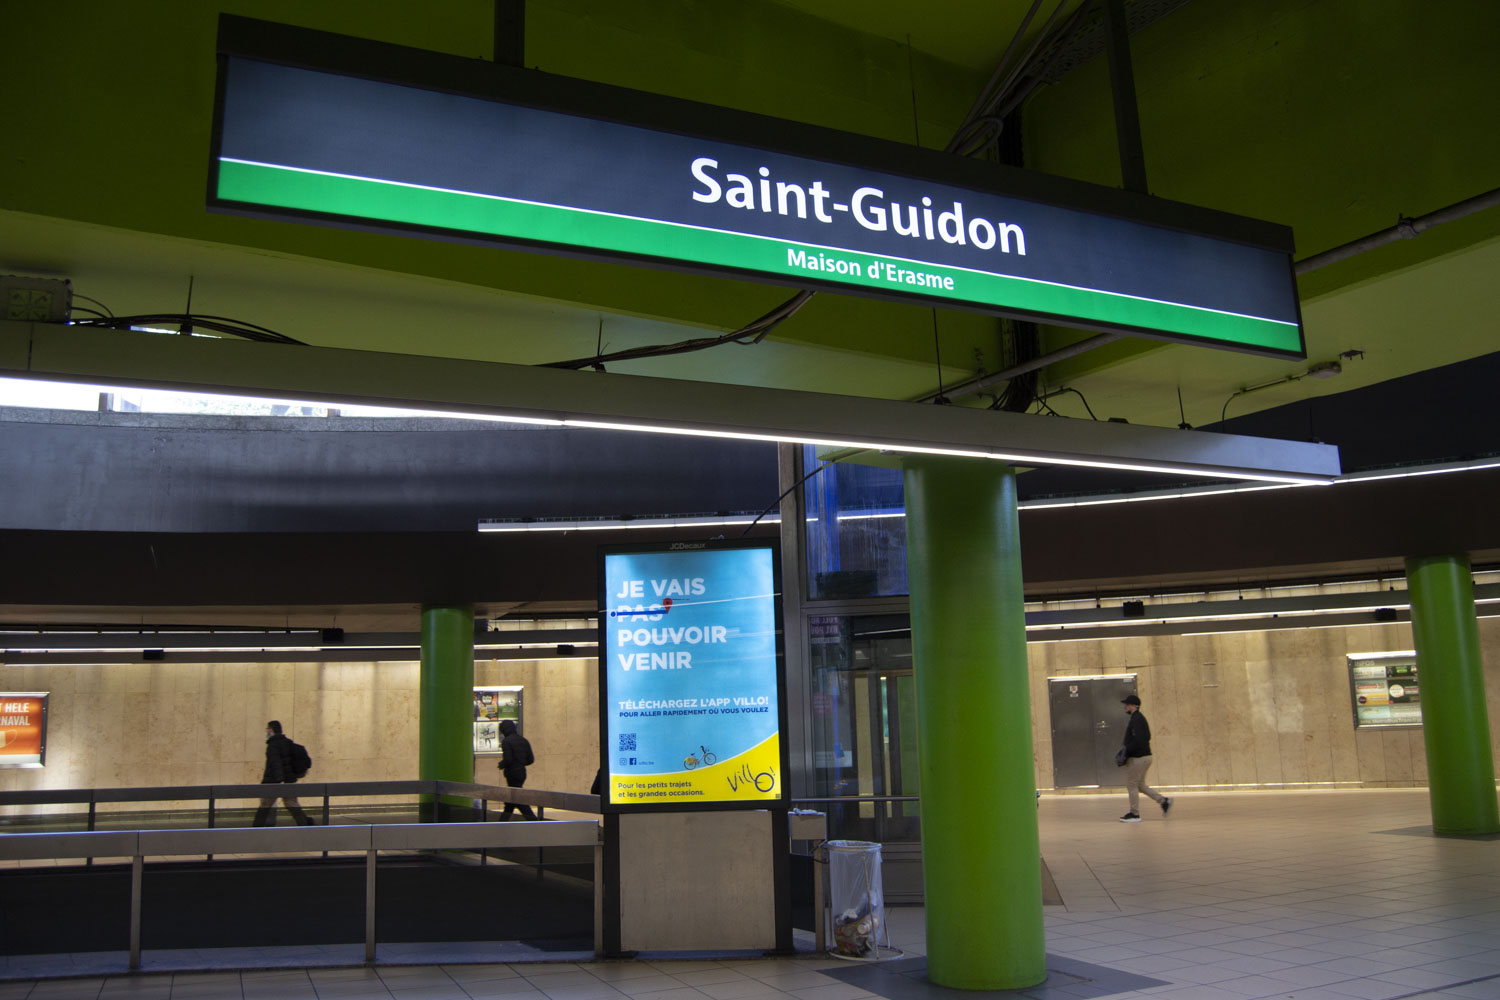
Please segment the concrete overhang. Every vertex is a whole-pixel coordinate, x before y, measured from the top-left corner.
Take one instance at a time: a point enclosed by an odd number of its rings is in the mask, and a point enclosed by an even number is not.
[[[1328,445],[799,391],[422,356],[9,321],[0,324],[0,375],[48,380],[162,388],[351,404],[390,406],[566,426],[799,443],[911,455],[944,455],[996,460],[1023,465],[1064,465],[1176,473],[1214,478],[1306,483],[1329,483],[1341,473],[1337,449]]]

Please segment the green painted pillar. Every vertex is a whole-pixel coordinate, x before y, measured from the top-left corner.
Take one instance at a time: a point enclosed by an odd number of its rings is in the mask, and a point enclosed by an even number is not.
[[[1435,833],[1453,835],[1498,833],[1500,822],[1481,653],[1469,559],[1465,556],[1409,557],[1406,562],[1429,780],[1430,806]]]
[[[443,780],[467,783],[473,781],[473,732],[474,610],[472,606],[424,606],[421,615],[421,657],[419,687],[419,778],[423,780]]]
[[[1046,979],[1040,866],[1023,597],[1014,470],[993,461],[917,456],[903,461],[913,650],[917,697],[928,973],[934,983],[960,989],[1020,989]]]

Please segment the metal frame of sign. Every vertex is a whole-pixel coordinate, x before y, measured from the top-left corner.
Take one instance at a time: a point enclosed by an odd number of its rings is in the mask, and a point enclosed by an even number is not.
[[[1114,189],[814,126],[523,69],[223,14],[207,205],[215,211],[522,249],[926,304],[1288,358],[1306,357],[1287,227]],[[663,161],[681,170],[681,185],[662,187]],[[520,169],[546,153],[560,158],[539,169]],[[439,142],[464,144],[437,157],[429,152]],[[585,167],[585,185],[572,182],[575,158]],[[400,137],[390,116],[404,108]],[[285,107],[263,111],[272,97]]]
[[[1419,677],[1415,651],[1372,654],[1354,654],[1346,657],[1346,669],[1349,677],[1350,705],[1355,730],[1422,729]],[[1384,665],[1393,661],[1400,664],[1410,664],[1413,671],[1413,681],[1419,683],[1415,701],[1402,704],[1415,704],[1419,718],[1415,721],[1368,721],[1360,717],[1359,688],[1360,679],[1355,676],[1356,668],[1376,664]],[[1391,680],[1386,676],[1380,679],[1388,694]],[[1387,702],[1387,709],[1395,703]]]
[[[38,748],[37,759],[24,761],[8,760],[4,749],[0,747],[0,768],[40,768],[45,767],[49,710],[50,706],[50,692],[0,692],[0,705],[7,699],[40,699]]]
[[[785,809],[790,805],[787,689],[779,545],[773,540],[761,539],[713,540],[709,541],[603,546],[598,550],[599,638],[600,771],[604,780],[600,801],[601,811],[607,814],[631,812],[673,812],[699,810]],[[772,593],[769,597],[774,623],[774,646],[778,787],[774,796],[728,800],[700,801],[677,799],[631,803],[612,802],[612,764],[619,755],[611,741],[611,719],[618,710],[609,679],[615,644],[610,633],[619,626],[608,585],[607,564],[611,557],[692,554],[763,549],[770,557]],[[660,621],[669,617],[669,610],[656,621],[641,624],[661,627]],[[638,608],[642,601],[651,604],[650,595],[633,602]],[[698,775],[709,773],[712,763]],[[728,758],[714,764],[729,764]]]
[[[524,736],[524,685],[475,685],[472,689],[477,704],[479,695],[486,693],[514,692],[516,703],[516,718],[517,732]],[[479,745],[478,728],[488,720],[475,720],[473,736],[475,757],[499,756],[501,752],[498,735],[493,749],[484,748]],[[495,722],[497,729],[501,719],[497,718]]]

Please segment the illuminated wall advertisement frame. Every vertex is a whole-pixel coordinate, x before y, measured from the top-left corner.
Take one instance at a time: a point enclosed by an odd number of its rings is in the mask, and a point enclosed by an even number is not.
[[[716,809],[784,808],[789,804],[786,694],[778,547],[763,540],[678,543],[669,546],[612,546],[599,549],[601,806],[606,813]]]
[[[1351,701],[1356,729],[1418,728],[1422,725],[1417,661],[1415,651],[1350,654],[1347,658],[1350,683]]]
[[[1289,358],[1306,357],[1288,228],[1269,223],[858,135],[479,61],[222,14],[219,35],[219,72],[206,204],[215,211],[489,244],[907,301]]]
[[[48,711],[50,692],[0,692],[0,768],[39,768],[45,766]]]
[[[516,723],[518,731],[524,733],[523,708],[523,686],[475,686],[473,690],[474,708],[473,750],[477,754],[496,755],[500,753],[500,742],[499,723],[508,719]]]

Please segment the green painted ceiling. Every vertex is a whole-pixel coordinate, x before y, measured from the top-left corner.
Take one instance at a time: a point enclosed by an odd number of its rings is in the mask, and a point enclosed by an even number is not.
[[[90,5],[88,18],[59,5],[12,5],[7,26],[29,46],[0,63],[0,91],[7,95],[7,141],[0,151],[0,271],[60,275],[119,314],[184,310],[191,278],[193,311],[237,317],[319,345],[537,363],[732,329],[785,299],[785,289],[605,264],[215,215],[204,212],[216,16],[220,10],[480,58],[491,55],[492,8],[481,0],[345,3],[334,0],[169,0],[149,5]],[[1148,176],[1153,194],[1291,225],[1306,256],[1498,186],[1500,82],[1485,40],[1500,36],[1500,6],[1489,1],[1195,0],[1141,31],[1132,41]],[[768,0],[532,0],[526,17],[528,66],[902,141],[942,146],[1023,19],[1027,2]],[[1302,283],[1310,363],[1363,350],[1338,379],[1300,381],[1235,399],[1230,416],[1318,393],[1339,391],[1499,350],[1500,210],[1493,210],[1305,276]],[[763,344],[612,366],[611,370],[888,397],[915,396],[937,387],[933,328],[942,350],[944,383],[1000,364],[997,323],[984,317],[822,294]],[[1098,415],[1175,427],[1179,387],[1189,423],[1210,424],[1235,390],[1300,372],[1306,365],[1134,339],[1047,370],[1045,383],[1081,389]],[[1098,58],[1034,94],[1024,110],[1028,166],[1106,184],[1118,184],[1107,81]],[[1059,346],[1080,333],[1052,330],[1047,343]],[[1059,411],[1082,416],[1082,405],[1057,401]]]

